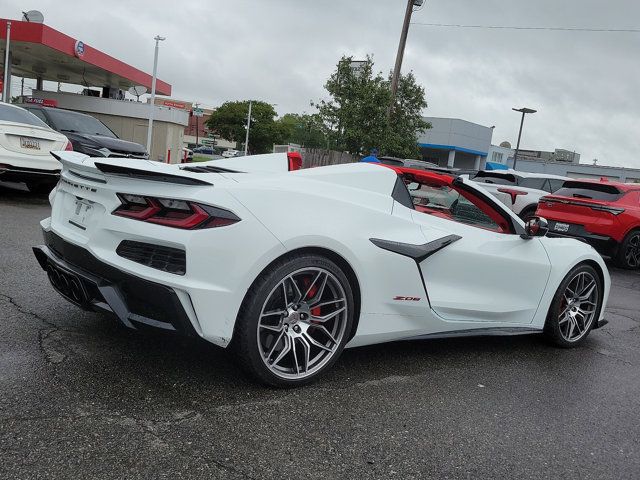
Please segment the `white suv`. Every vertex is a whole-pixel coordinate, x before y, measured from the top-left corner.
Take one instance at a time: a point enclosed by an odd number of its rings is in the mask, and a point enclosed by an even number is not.
[[[534,215],[540,198],[561,188],[566,180],[571,180],[570,178],[556,175],[515,171],[515,170],[479,171],[471,180],[479,184],[506,205],[523,220]]]

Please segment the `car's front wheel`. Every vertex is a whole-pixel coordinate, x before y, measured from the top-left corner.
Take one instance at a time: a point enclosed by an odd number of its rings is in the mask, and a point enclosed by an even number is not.
[[[545,326],[545,335],[557,345],[563,347],[574,347],[583,342],[598,320],[602,305],[603,293],[603,285],[600,277],[592,266],[583,264],[576,267],[568,273],[557,290],[549,310]]]
[[[262,382],[275,386],[296,386],[311,382],[332,366],[341,353],[348,339],[353,321],[354,311],[353,292],[346,275],[334,262],[320,255],[302,254],[279,261],[258,277],[248,292],[238,317],[233,342],[234,348],[240,362],[247,371]]]

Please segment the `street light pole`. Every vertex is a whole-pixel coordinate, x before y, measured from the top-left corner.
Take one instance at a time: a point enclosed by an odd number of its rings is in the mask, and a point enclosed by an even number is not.
[[[391,83],[391,98],[387,113],[388,121],[390,118],[398,88],[400,74],[410,22],[414,6],[422,6],[424,0],[408,0],[399,44]]]
[[[9,103],[8,100],[10,96],[10,41],[11,25],[11,21],[7,21],[6,36],[5,58],[4,67],[3,88],[2,95],[2,99],[5,103]]]
[[[159,36],[154,37],[155,43],[155,47],[154,60],[152,81],[149,119],[147,139],[147,151],[151,157],[152,136],[153,120],[154,119],[155,105],[156,82],[157,76],[157,67],[159,46],[159,42],[164,40],[167,38]]]
[[[513,108],[511,109],[514,111],[523,113],[522,114],[520,126],[517,143],[516,149],[514,155],[513,169],[516,170],[517,158],[519,151],[522,132],[524,120],[526,114],[532,114],[537,112],[536,110],[524,107],[519,109]]]
[[[249,104],[247,119],[246,131],[245,142],[244,155],[247,156],[248,152],[249,130],[250,130],[251,118],[252,102],[250,99]]]

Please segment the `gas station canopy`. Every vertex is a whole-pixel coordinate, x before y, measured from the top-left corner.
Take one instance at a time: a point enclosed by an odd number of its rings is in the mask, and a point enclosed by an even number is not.
[[[142,85],[151,90],[152,76],[50,27],[44,24],[24,21],[11,20],[10,46],[12,75],[28,78],[103,88],[108,87],[126,90],[131,86]],[[0,19],[0,50],[5,51],[6,43],[7,19]],[[156,93],[163,95],[171,95],[171,85],[158,79],[156,83]]]

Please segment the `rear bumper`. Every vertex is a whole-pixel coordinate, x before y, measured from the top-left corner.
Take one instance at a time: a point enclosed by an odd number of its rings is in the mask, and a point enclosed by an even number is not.
[[[574,238],[583,241],[587,243],[600,253],[607,256],[615,254],[619,243],[613,238],[608,236],[595,234],[588,232],[583,225],[574,224],[570,224],[570,228],[568,232],[564,233],[553,231],[556,221],[549,220],[549,231],[547,236],[552,237]]]
[[[54,184],[58,182],[60,175],[60,170],[46,170],[30,168],[18,167],[9,165],[5,167],[0,167],[0,180],[4,181],[19,182],[28,182],[49,183]]]
[[[33,247],[34,254],[42,268],[46,271],[54,289],[66,299],[86,310],[111,312],[116,315],[120,322],[129,328],[152,327],[176,332],[189,336],[198,336],[175,290],[168,286],[142,279],[113,267],[99,260],[83,248],[70,243],[51,232],[45,232],[45,245]]]

